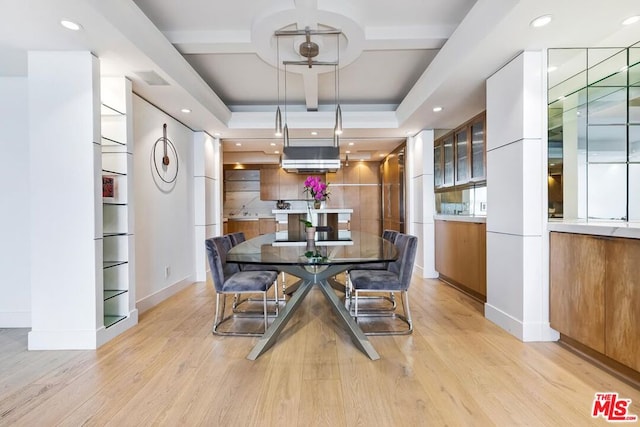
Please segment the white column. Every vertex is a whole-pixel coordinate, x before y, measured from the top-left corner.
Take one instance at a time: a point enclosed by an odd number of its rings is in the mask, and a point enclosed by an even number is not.
[[[407,172],[407,216],[406,221],[409,233],[418,236],[419,242],[415,265],[417,270],[421,272],[421,276],[427,278],[438,278],[438,273],[435,269],[435,243],[434,220],[435,207],[434,192],[433,162],[434,130],[424,130],[407,140],[407,154],[406,158]]]
[[[543,75],[544,59],[541,52],[524,52],[487,79],[487,301],[485,305],[485,316],[523,341],[538,341],[557,340],[558,334],[548,326],[548,241],[546,235],[547,208],[546,201],[546,123],[545,119],[546,99]]]
[[[5,161],[0,171],[0,191],[3,201],[3,207],[0,211],[0,275],[0,328],[22,328],[31,326],[31,317],[29,217],[29,156],[27,92],[28,82],[26,77],[0,77],[0,143]]]
[[[29,349],[91,349],[97,346],[97,326],[102,323],[97,309],[102,303],[102,232],[101,183],[98,179],[100,166],[100,145],[99,62],[90,52],[30,52],[28,56],[28,94],[30,159],[31,289],[31,331],[28,338]]]
[[[197,281],[205,281],[208,268],[204,243],[205,239],[222,234],[222,194],[221,189],[222,183],[220,179],[222,171],[221,152],[221,145],[218,138],[214,138],[203,132],[195,132],[194,137],[194,168],[195,240],[195,272]]]

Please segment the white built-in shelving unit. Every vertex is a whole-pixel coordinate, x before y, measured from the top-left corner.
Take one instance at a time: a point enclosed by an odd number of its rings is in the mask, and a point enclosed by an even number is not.
[[[103,312],[104,326],[107,331],[115,327],[114,333],[137,322],[137,313],[135,307],[134,262],[133,191],[133,139],[131,109],[132,101],[131,82],[124,78],[102,78],[101,86],[101,178],[103,182],[102,205],[102,230],[103,252],[102,268],[103,288]]]

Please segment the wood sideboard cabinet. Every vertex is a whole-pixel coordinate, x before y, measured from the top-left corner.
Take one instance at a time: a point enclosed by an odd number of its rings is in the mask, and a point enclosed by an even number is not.
[[[568,233],[550,232],[550,325],[562,334],[640,373],[640,289],[638,278],[640,274],[640,240],[623,238],[614,238]]]
[[[486,223],[481,223],[451,220],[435,220],[435,266],[444,281],[448,282],[470,294],[481,301],[486,301]]]

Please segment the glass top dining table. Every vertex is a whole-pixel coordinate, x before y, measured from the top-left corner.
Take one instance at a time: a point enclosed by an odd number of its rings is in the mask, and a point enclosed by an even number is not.
[[[284,328],[313,286],[319,287],[350,335],[355,345],[372,360],[380,359],[378,354],[336,293],[336,289],[344,291],[344,286],[333,280],[336,275],[349,269],[356,264],[376,263],[394,261],[399,254],[394,244],[377,235],[355,231],[351,231],[341,235],[336,239],[328,240],[328,234],[318,232],[315,240],[298,240],[294,241],[278,239],[275,233],[267,234],[245,241],[235,246],[228,252],[226,261],[241,264],[274,265],[280,270],[301,279],[286,291],[291,297],[246,358],[255,360],[273,345]]]

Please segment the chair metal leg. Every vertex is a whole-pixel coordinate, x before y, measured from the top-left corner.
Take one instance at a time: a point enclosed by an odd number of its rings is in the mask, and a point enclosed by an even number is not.
[[[263,304],[264,324],[264,331],[265,333],[268,327],[267,314],[267,301],[266,292],[264,292],[263,295]],[[275,292],[276,306],[276,312],[277,310],[277,284],[276,286]]]
[[[262,302],[263,308],[261,316],[264,320],[264,330],[260,332],[224,331],[219,330],[220,325],[236,317],[243,317],[248,318],[257,316],[244,315],[246,316],[238,315],[232,309],[231,314],[225,317],[226,305],[226,294],[216,293],[216,311],[212,331],[214,335],[229,336],[262,337],[267,329],[268,327],[268,321],[269,313],[267,307],[267,297],[266,292],[263,292],[263,300]],[[234,294],[234,301],[236,297],[239,294]],[[220,302],[220,298],[222,298],[222,302]],[[253,312],[257,314],[258,312]]]
[[[359,318],[360,317],[381,317],[398,319],[407,325],[407,329],[397,330],[382,330],[366,332],[363,333],[368,336],[383,335],[407,335],[412,333],[413,329],[413,325],[410,313],[408,294],[408,291],[402,291],[403,308],[404,314],[395,313],[395,312],[384,314],[384,312],[378,312],[379,314],[369,311],[364,314],[359,314],[359,292],[363,292],[356,289],[354,292],[355,296],[355,302],[354,317],[357,323]]]

